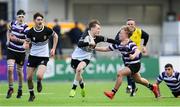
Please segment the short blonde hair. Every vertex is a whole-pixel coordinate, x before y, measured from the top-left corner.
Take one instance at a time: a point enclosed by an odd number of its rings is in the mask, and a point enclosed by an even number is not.
[[[131,31],[130,30],[128,26],[125,25],[120,28],[120,33],[123,29],[128,35],[128,39],[129,38],[131,37],[133,32]]]

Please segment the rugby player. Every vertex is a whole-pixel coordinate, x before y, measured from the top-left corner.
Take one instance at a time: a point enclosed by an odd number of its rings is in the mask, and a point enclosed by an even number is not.
[[[35,25],[35,26],[30,29],[27,33],[27,37],[26,41],[23,45],[25,49],[28,49],[31,42],[32,46],[30,48],[30,54],[28,58],[27,69],[27,75],[28,87],[30,95],[29,100],[31,103],[35,98],[33,82],[33,75],[37,68],[37,91],[40,92],[42,91],[42,84],[41,82],[43,78],[43,76],[46,70],[48,61],[49,61],[49,47],[48,45],[49,39],[52,35],[53,37],[53,45],[51,50],[50,51],[50,55],[53,56],[54,56],[56,47],[57,46],[58,38],[57,34],[51,29],[44,25],[43,20],[44,22],[44,16],[40,13],[35,13],[33,17],[33,18]]]
[[[25,49],[23,48],[23,44],[25,40],[25,36],[27,31],[28,31],[28,25],[24,23],[25,14],[24,10],[19,10],[17,13],[16,20],[12,21],[9,26],[9,29],[7,33],[7,57],[8,73],[8,77],[9,87],[6,98],[11,98],[12,94],[14,91],[13,85],[14,77],[13,73],[14,71],[14,67],[16,63],[16,69],[18,76],[18,87],[17,98],[21,98],[22,94],[23,77],[23,68],[25,56]]]
[[[166,64],[164,68],[165,68],[165,71],[161,72],[159,76],[157,77],[156,84],[159,86],[162,81],[165,81],[166,85],[168,86],[175,98],[180,97],[180,72],[178,72],[173,69],[173,65],[168,63],[169,64]],[[160,91],[158,92],[160,93]],[[160,98],[160,94],[159,95]]]
[[[136,82],[141,84],[145,86],[151,90],[154,94],[156,98],[158,96],[158,92],[157,85],[153,84],[155,85],[150,84],[149,81],[144,78],[142,78],[139,72],[141,65],[140,61],[141,57],[141,53],[137,46],[136,45],[130,38],[132,36],[132,32],[128,26],[123,26],[120,30],[119,36],[120,40],[120,44],[114,44],[107,47],[96,47],[95,50],[104,52],[113,51],[117,50],[118,51],[122,54],[122,58],[124,62],[124,64],[126,64],[125,68],[122,69],[118,71],[116,83],[112,91],[105,91],[104,94],[112,100],[122,83],[124,75],[125,76],[132,75],[132,76],[135,81]]]
[[[89,22],[88,27],[83,34],[81,38],[78,43],[78,47],[73,51],[72,56],[71,65],[75,72],[75,75],[73,85],[71,90],[69,94],[69,97],[74,97],[76,93],[76,89],[78,84],[80,85],[81,91],[81,96],[84,97],[85,97],[85,92],[84,83],[82,75],[83,71],[85,68],[89,63],[93,53],[93,51],[97,43],[102,42],[117,43],[117,41],[99,35],[101,30],[101,26],[99,21],[97,20],[93,20]]]
[[[137,46],[140,51],[141,51],[143,55],[147,55],[147,51],[146,46],[149,39],[149,34],[145,32],[145,31],[138,27],[137,28],[136,21],[134,19],[130,18],[129,18],[126,23],[126,24],[130,29],[133,32],[131,37],[130,38]],[[131,94],[129,95],[131,96],[135,96],[135,94],[138,88],[136,88],[136,86],[135,82],[131,76],[127,76],[127,80],[128,86],[127,85],[126,92]],[[119,40],[119,31],[118,34],[117,34],[115,39],[118,40]]]

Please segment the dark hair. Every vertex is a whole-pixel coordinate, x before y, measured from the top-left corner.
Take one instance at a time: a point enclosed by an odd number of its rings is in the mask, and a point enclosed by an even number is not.
[[[24,10],[20,9],[19,11],[18,9],[17,15],[25,15],[26,14]]]
[[[80,23],[77,21],[74,22],[75,26],[76,26]]]
[[[121,27],[120,31],[120,33],[122,29],[123,30],[128,34],[128,38],[130,38],[131,37],[133,32],[131,31],[130,30],[128,26],[125,25]]]
[[[100,25],[100,22],[98,20],[94,19],[90,21],[88,25],[89,30],[90,29],[96,26],[96,24]]]
[[[54,22],[58,22],[58,19],[56,18],[55,17]]]
[[[44,18],[44,16],[40,13],[38,12],[34,14],[33,18],[34,20],[38,17]]]
[[[169,63],[165,65],[165,69],[166,68],[170,67],[173,68],[173,65]]]
[[[128,18],[127,21],[136,21],[132,18]]]

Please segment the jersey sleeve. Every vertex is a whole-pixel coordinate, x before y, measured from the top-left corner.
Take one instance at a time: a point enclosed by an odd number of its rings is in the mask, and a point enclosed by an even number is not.
[[[160,84],[164,79],[163,73],[164,72],[160,73],[156,80],[157,80],[157,83]]]
[[[24,30],[24,34],[27,35],[28,31],[30,30],[28,26],[26,26]]]
[[[118,50],[118,45],[116,44],[112,44],[111,46],[110,44],[108,48],[112,51],[116,50],[117,48]]]
[[[114,44],[118,44],[120,43],[116,40],[102,36],[97,36],[97,41],[100,42],[106,42]]]
[[[78,43],[78,47],[84,47],[89,45],[89,42],[85,41],[86,37],[85,38],[81,37]]]
[[[142,30],[142,34],[141,39],[144,39],[143,46],[146,46],[149,39],[149,34]]]
[[[47,27],[47,30],[48,36],[53,36],[55,32],[51,29]]]
[[[115,37],[115,40],[119,40],[119,36],[120,32],[118,32]]]
[[[134,42],[133,42],[129,44],[129,47],[131,51],[134,51],[138,48]]]
[[[8,29],[10,33],[12,30],[13,20],[8,26]]]
[[[105,42],[105,40],[106,42],[105,37],[101,36],[98,36],[96,37],[97,43],[101,42]]]
[[[177,78],[180,83],[180,72],[178,72],[178,74]]]
[[[26,36],[26,41],[29,42],[31,42],[31,32],[32,31],[28,30],[26,32],[25,38]]]

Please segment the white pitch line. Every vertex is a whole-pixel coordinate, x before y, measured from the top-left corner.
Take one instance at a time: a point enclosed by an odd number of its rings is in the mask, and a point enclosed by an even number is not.
[[[37,93],[35,94],[42,95],[52,95],[56,93]],[[23,95],[29,95],[29,93],[23,93]],[[3,96],[8,94],[0,94],[0,96]]]

